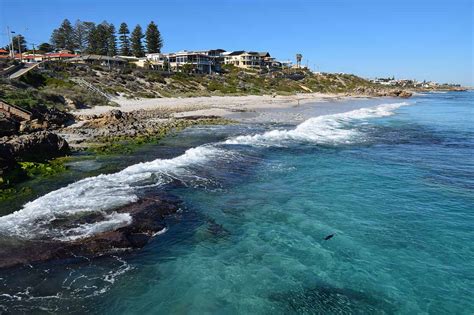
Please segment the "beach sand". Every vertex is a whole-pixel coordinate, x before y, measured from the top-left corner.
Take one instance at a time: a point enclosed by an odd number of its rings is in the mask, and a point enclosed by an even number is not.
[[[270,109],[278,109],[289,108],[303,104],[310,103],[334,101],[354,97],[338,94],[307,93],[309,94],[301,94],[285,96],[280,96],[265,95],[259,96],[255,95],[243,96],[219,96],[203,97],[181,98],[147,98],[133,99],[119,98],[113,99],[119,106],[98,106],[91,108],[76,110],[73,114],[80,116],[98,115],[103,114],[111,110],[118,109],[124,112],[130,112],[140,110],[161,110],[169,112],[173,112],[173,115],[180,118],[190,116],[206,116],[237,117],[236,113],[256,113],[258,114],[247,116],[255,116]]]

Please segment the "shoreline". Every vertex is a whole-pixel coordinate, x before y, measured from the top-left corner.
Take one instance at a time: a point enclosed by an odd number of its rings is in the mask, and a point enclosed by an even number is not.
[[[71,112],[73,114],[79,117],[101,115],[114,110],[119,110],[123,112],[146,111],[155,110],[160,111],[174,112],[176,117],[182,117],[195,115],[212,116],[225,116],[237,112],[262,110],[274,108],[285,108],[300,104],[348,99],[369,98],[379,98],[379,96],[375,96],[360,94],[353,95],[344,93],[339,94],[319,93],[303,93],[305,94],[285,95],[256,95],[234,96],[214,96],[204,97],[174,98],[142,98],[130,99],[119,97],[113,100],[119,106],[96,106],[92,108],[81,109]]]
[[[115,228],[76,240],[67,241],[54,239],[43,241],[39,244],[34,241],[21,243],[21,250],[16,251],[16,247],[4,247],[2,252],[4,259],[0,259],[0,269],[25,264],[30,264],[58,259],[71,259],[76,256],[83,256],[91,259],[97,256],[114,254],[113,249],[127,250],[143,248],[157,233],[167,228],[165,222],[167,215],[177,212],[179,205],[174,199],[171,203],[165,202],[165,195],[158,196],[144,195],[137,201],[121,206],[114,210],[113,215],[93,214],[89,215],[84,218],[72,218],[68,221],[56,220],[53,225],[59,229],[63,224],[65,229],[82,224],[98,224],[102,221],[118,223]],[[131,113],[124,113],[117,111],[113,113],[105,114],[108,119],[104,120],[104,116],[86,121],[83,125],[95,123],[99,130],[118,124],[123,124],[124,129],[128,129],[130,124],[136,122],[136,117]],[[171,118],[164,123],[181,121],[186,124],[203,120],[205,118],[191,119],[185,119]],[[87,178],[102,178],[100,174],[92,177],[87,177],[83,180],[75,181],[67,187],[77,186],[79,182],[87,183]],[[295,108],[292,103],[283,103],[282,108],[289,108],[293,111],[298,111],[301,107]],[[339,112],[351,111],[348,107],[344,107],[341,102],[340,105],[335,105]],[[112,133],[111,138],[112,143],[116,141],[116,133]],[[113,176],[124,171],[123,170],[103,176]],[[264,106],[260,108],[263,114],[269,107]],[[135,223],[124,225],[126,219]],[[110,155],[120,156],[124,154],[115,152]],[[319,106],[315,102],[306,102],[313,104],[314,108]],[[60,191],[56,189],[48,193],[50,196],[53,191]],[[179,159],[179,155],[170,159]],[[60,250],[67,249],[67,254]],[[125,168],[133,168],[133,164]],[[104,185],[110,181],[104,180]],[[180,126],[173,127],[179,130]],[[191,158],[196,157],[191,153]],[[193,145],[189,149],[194,149]],[[123,216],[127,216],[124,220]]]
[[[382,99],[394,99],[389,97],[361,95],[311,93],[285,96],[269,95],[221,96],[182,98],[147,98],[133,99],[117,98],[116,101],[120,106],[98,106],[72,112],[76,119],[75,123],[58,131],[59,134],[66,139],[73,149],[80,149],[98,147],[122,140],[134,141],[134,138],[153,137],[157,134],[162,134],[161,129],[177,128],[211,122],[211,124],[227,124],[232,122],[243,123],[287,123],[302,122],[303,116],[292,108],[310,104],[334,104],[341,101]]]

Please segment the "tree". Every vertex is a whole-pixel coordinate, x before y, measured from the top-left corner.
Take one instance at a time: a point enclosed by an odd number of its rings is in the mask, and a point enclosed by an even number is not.
[[[129,56],[131,55],[130,44],[130,40],[128,34],[130,33],[128,27],[126,23],[121,23],[119,30],[119,34],[120,50],[121,55],[125,56]]]
[[[91,30],[95,28],[95,23],[93,22],[88,22],[77,20],[74,26],[74,40],[76,48],[82,52],[86,51],[89,45],[89,34]]]
[[[56,49],[65,49],[73,51],[77,48],[76,43],[74,36],[74,30],[69,20],[65,19],[59,28],[54,30],[51,37],[51,42]]]
[[[161,49],[163,45],[163,41],[162,40],[160,31],[159,31],[157,26],[152,20],[148,26],[146,32],[145,37],[147,52],[150,53],[157,53],[161,52]]]
[[[98,50],[99,45],[99,41],[97,37],[97,26],[95,25],[93,25],[89,30],[87,38],[87,47],[85,51],[86,53],[91,54],[96,54]]]
[[[301,66],[302,56],[303,55],[299,53],[297,54],[296,55],[296,59],[297,67],[300,68]]]
[[[25,37],[20,34],[17,34],[19,35],[15,35],[12,39],[13,43],[13,50],[17,52],[19,52],[21,48],[21,53],[22,52],[25,52],[27,49]]]
[[[108,27],[107,47],[107,55],[112,57],[113,56],[117,55],[117,50],[116,37],[115,33],[116,33],[115,27],[113,24],[109,24]]]
[[[131,34],[131,39],[130,37],[132,54],[137,57],[142,57],[145,55],[144,50],[143,43],[142,45],[142,40],[144,36],[140,25],[137,25]]]
[[[110,34],[110,25],[105,21],[93,28],[89,31],[87,52],[91,54],[107,55],[109,51],[108,50]]]
[[[38,50],[44,53],[52,52],[53,50],[53,46],[51,44],[44,42],[46,43],[42,43],[38,46]]]

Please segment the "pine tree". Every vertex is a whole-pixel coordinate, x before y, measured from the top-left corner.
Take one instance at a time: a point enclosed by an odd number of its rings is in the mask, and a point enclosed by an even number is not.
[[[96,54],[99,46],[97,35],[97,27],[98,26],[94,25],[89,29],[87,40],[88,42],[87,47],[85,52],[86,52],[89,54]]]
[[[53,46],[48,43],[41,43],[38,47],[38,51],[45,53],[52,52],[53,50]]]
[[[74,30],[69,20],[65,19],[59,28],[54,30],[51,37],[51,42],[56,49],[65,49],[73,51],[77,48],[76,43],[74,36]]]
[[[163,44],[160,32],[156,24],[152,21],[148,26],[146,32],[145,38],[146,42],[147,50],[148,53],[157,53],[161,52],[161,47],[162,49]]]
[[[130,40],[131,42],[131,46],[132,54],[137,57],[141,57],[145,56],[144,49],[142,42],[143,37],[144,37],[141,26],[137,25],[131,34]]]
[[[130,45],[129,32],[130,34],[128,27],[126,23],[121,23],[119,30],[119,34],[120,50],[121,55],[126,56],[130,56],[131,54]]]
[[[26,51],[27,50],[26,41],[23,35],[20,34],[16,35],[12,38],[13,45],[13,49],[15,52],[19,52],[21,48],[21,51],[22,53]]]
[[[107,55],[111,57],[117,55],[117,50],[116,37],[115,33],[116,33],[115,27],[113,24],[109,24],[108,27],[107,49]]]
[[[78,50],[82,52],[87,51],[88,45],[89,47],[89,34],[91,30],[95,27],[95,23],[93,22],[88,22],[77,20],[74,26],[74,37],[75,45]]]
[[[108,47],[110,38],[110,25],[105,21],[99,24],[90,31],[89,36],[89,46],[88,53],[102,55],[108,55],[109,51]]]

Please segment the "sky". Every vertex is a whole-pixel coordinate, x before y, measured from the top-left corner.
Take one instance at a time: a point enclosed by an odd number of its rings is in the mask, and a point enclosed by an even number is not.
[[[73,22],[77,19],[99,23],[105,20],[118,26],[125,21],[131,29],[138,24],[145,28],[150,21],[156,22],[164,39],[163,52],[220,48],[227,50],[267,51],[279,60],[294,60],[296,52],[303,54],[303,62],[316,71],[352,73],[368,78],[392,76],[400,78],[446,82],[474,86],[473,61],[474,46],[473,42],[474,24],[473,1],[469,0],[312,0],[275,0],[271,1],[255,0],[214,0],[186,1],[116,0],[112,1],[84,0],[76,1],[0,0],[0,45],[4,47],[8,43],[6,27],[24,35],[29,43],[38,44],[49,40],[51,32],[66,18]]]

